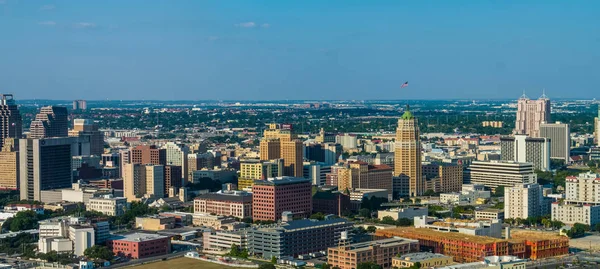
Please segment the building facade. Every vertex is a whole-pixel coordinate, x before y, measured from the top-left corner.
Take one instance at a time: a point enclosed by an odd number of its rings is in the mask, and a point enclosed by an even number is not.
[[[566,195],[564,201],[560,202],[555,202],[551,205],[552,217],[553,220],[558,220],[566,224],[582,223],[592,226],[600,222],[600,174],[588,172],[580,174],[576,177],[572,176],[567,177],[565,191]]]
[[[505,218],[511,218],[515,219],[517,218],[526,219],[529,217],[536,217],[544,215],[548,213],[543,211],[543,201],[542,186],[536,183],[530,183],[526,184],[519,184],[505,188],[504,201],[504,212]]]
[[[107,247],[112,250],[115,256],[128,257],[134,259],[140,259],[155,256],[165,255],[171,253],[171,243],[169,237],[154,234],[138,233],[131,233],[133,234],[128,234],[116,236],[107,240]]]
[[[29,138],[36,139],[56,137],[68,137],[68,113],[66,107],[51,106],[47,106],[41,108],[35,119],[31,122]]]
[[[299,216],[308,217],[312,211],[312,191],[311,182],[305,178],[285,177],[280,177],[276,178],[270,178],[266,180],[256,180],[253,187],[252,204],[252,212],[253,220],[265,220],[276,221],[280,219],[283,212],[290,211]]]
[[[19,161],[17,149],[17,145],[18,141],[13,138],[8,138],[8,137],[3,140],[4,142],[0,150],[0,189],[17,190],[18,188],[18,175]]]
[[[570,162],[570,151],[571,143],[570,128],[569,124],[557,122],[558,123],[542,123],[540,126],[540,136],[549,139],[550,143],[550,157],[554,159],[561,159],[568,163]]]
[[[501,160],[505,161],[524,162],[532,163],[535,170],[550,171],[550,156],[551,144],[549,138],[534,138],[523,135],[516,135],[513,137],[501,137]]]
[[[205,213],[226,216],[233,216],[241,219],[245,218],[252,217],[252,194],[244,192],[233,191],[235,192],[223,192],[204,194],[194,199],[194,213]]]
[[[521,163],[510,161],[473,161],[466,171],[465,180],[473,184],[478,184],[493,189],[499,186],[512,186],[516,184],[533,183],[537,183],[537,175],[535,174],[533,164],[529,163]]]
[[[249,187],[253,187],[254,180],[263,180],[268,178],[279,177],[283,176],[284,168],[283,164],[285,160],[281,159],[261,160],[249,159],[240,161],[240,175],[238,179],[238,189],[243,190]]]
[[[360,263],[373,262],[386,269],[392,268],[392,261],[394,257],[405,254],[418,251],[419,249],[419,242],[420,241],[397,237],[390,238],[347,245],[341,245],[337,247],[332,247],[328,249],[327,263],[334,267],[342,269],[356,269]]]
[[[81,137],[89,141],[90,145],[90,155],[101,156],[104,152],[104,132],[99,131],[98,125],[91,120],[87,119],[74,119],[74,125],[73,129],[67,134],[72,137]]]
[[[418,124],[418,121],[408,109],[405,112],[398,121],[398,126],[396,132],[396,136],[394,158],[394,176],[407,178],[409,182],[409,196],[421,196],[424,192],[425,184],[422,173],[420,136]]]
[[[355,162],[350,162],[342,168],[337,168],[337,182],[338,189],[342,191],[358,189],[386,189],[388,192],[388,196],[391,196],[393,192],[393,186],[392,175],[393,171],[391,167],[386,165],[369,165],[368,163],[360,161],[353,161]]]
[[[127,200],[125,197],[115,197],[111,195],[105,195],[103,196],[90,198],[86,204],[86,210],[91,211],[96,211],[109,216],[119,216],[123,215],[128,207]]]
[[[447,163],[430,163],[422,165],[422,170],[427,179],[433,179],[438,178],[439,186],[439,190],[435,192],[451,192],[460,191],[462,187],[463,181],[463,167],[462,165]]]
[[[517,113],[514,133],[517,134],[528,135],[532,137],[540,137],[540,125],[545,122],[550,122],[551,109],[550,100],[544,95],[537,100],[532,100],[524,95],[518,100],[517,107]]]
[[[20,139],[22,135],[22,118],[12,94],[0,94],[0,148],[2,147],[5,139],[7,138]]]

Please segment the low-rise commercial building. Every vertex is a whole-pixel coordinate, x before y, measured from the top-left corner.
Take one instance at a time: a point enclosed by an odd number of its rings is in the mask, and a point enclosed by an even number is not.
[[[289,212],[284,215],[282,224],[257,226],[248,229],[248,243],[250,252],[268,259],[272,257],[296,256],[325,250],[329,247],[335,246],[339,242],[342,232],[348,232],[352,227],[352,223],[340,218],[326,217],[325,220],[319,221],[310,219],[296,220],[292,220],[292,216]]]
[[[248,238],[247,234],[245,230],[227,231],[220,231],[205,231],[203,234],[203,251],[211,253],[221,253],[228,252],[233,244],[234,244],[241,248],[248,248]]]
[[[421,268],[437,268],[441,266],[445,266],[453,263],[452,257],[441,254],[436,253],[424,252],[418,252],[412,253],[405,254],[399,257],[394,257],[392,260],[392,266],[398,268],[405,268],[412,267],[419,263]]]
[[[171,243],[169,237],[154,234],[138,233],[130,233],[132,234],[119,235],[112,238],[107,241],[107,247],[117,256],[128,257],[134,259],[139,259],[154,256],[165,255],[171,252]]]
[[[193,226],[201,226],[208,227],[212,228],[216,230],[232,230],[241,228],[245,227],[244,223],[237,222],[235,218],[227,216],[223,216],[215,215],[201,213],[197,213],[193,215]]]
[[[489,209],[476,210],[475,213],[475,219],[478,220],[499,220],[503,221],[505,217],[504,216],[504,210],[499,209],[487,208]]]
[[[471,235],[495,237],[496,238],[502,238],[502,222],[499,220],[492,220],[488,221],[480,220],[470,220],[454,219],[448,218],[441,221],[429,221],[426,215],[414,218],[414,228],[426,228],[442,232],[461,233]]]
[[[339,246],[337,247],[330,247],[328,250],[327,263],[333,267],[337,267],[341,269],[354,269],[358,267],[358,264],[366,262],[373,262],[386,269],[392,267],[392,259],[398,255],[419,251],[419,242],[420,241],[397,237],[391,238]]]
[[[168,229],[173,229],[175,226],[175,217],[171,217],[156,215],[154,216],[140,217],[136,217],[136,228],[149,231],[156,231]]]
[[[379,220],[383,220],[383,218],[388,216],[396,220],[404,218],[413,220],[413,218],[421,216],[428,216],[428,207],[406,207],[404,208],[396,208],[383,210],[379,210],[377,215]]]
[[[86,204],[86,209],[89,211],[96,211],[109,216],[119,216],[123,215],[125,211],[128,207],[127,199],[123,197],[115,197],[112,195],[105,195],[98,197],[90,198]]]
[[[194,201],[194,213],[209,213],[227,216],[233,216],[241,219],[253,216],[252,215],[252,194],[246,192],[236,191],[226,191],[224,192],[210,193],[199,196]]]

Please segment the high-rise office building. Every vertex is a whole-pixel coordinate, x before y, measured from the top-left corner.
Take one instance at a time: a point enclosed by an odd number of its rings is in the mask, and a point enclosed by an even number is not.
[[[128,163],[124,165],[123,173],[123,186],[124,195],[128,201],[136,201],[143,197],[149,197],[162,198],[165,194],[165,177],[164,172],[166,168],[162,165],[154,165],[148,164],[146,165],[134,163]]]
[[[73,103],[73,110],[80,110],[84,111],[87,110],[87,102],[84,100],[74,100]]]
[[[328,165],[332,165],[336,163],[339,157],[343,151],[341,144],[329,143],[313,143],[311,144],[305,145],[304,150],[304,155],[306,159],[310,161],[314,161],[324,163]]]
[[[398,126],[396,132],[396,136],[394,158],[394,176],[399,177],[407,178],[409,182],[409,196],[420,196],[424,191],[424,182],[422,174],[421,150],[418,121],[407,107],[407,109],[398,121]]]
[[[540,124],[546,122],[546,123],[550,122],[551,107],[549,99],[544,94],[537,100],[530,100],[527,96],[523,95],[518,101],[517,108],[518,109],[517,113],[514,133],[528,135],[532,137],[540,137]]]
[[[169,188],[174,187],[178,189],[182,187],[183,187],[182,174],[182,170],[181,166],[171,165],[167,165],[165,166],[164,167],[164,185],[165,195],[168,195],[169,189]]]
[[[47,138],[43,139],[19,139],[19,163],[20,197],[24,200],[40,200],[40,192],[43,190],[66,188],[70,188],[72,184],[72,171],[71,167],[72,155],[76,142],[76,138]]]
[[[73,129],[69,131],[68,135],[71,137],[80,137],[84,141],[89,141],[90,147],[90,155],[94,155],[99,156],[104,153],[104,133],[100,131],[98,125],[91,120],[87,119],[74,119],[74,125]]]
[[[565,161],[565,163],[569,163],[570,159],[570,151],[571,141],[569,124],[565,124],[558,122],[556,123],[542,123],[540,126],[540,136],[546,138],[550,140],[550,157],[554,159],[561,159]]]
[[[150,196],[156,198],[160,198],[164,197],[165,193],[165,167],[162,165],[145,165],[146,173],[146,193],[145,191],[146,196]]]
[[[13,94],[0,94],[0,148],[2,147],[4,139],[9,138],[14,138],[19,139],[22,135],[22,119],[17,106],[13,98]]]
[[[265,129],[263,138],[260,144],[260,159],[263,160],[284,159],[284,175],[289,176],[302,177],[303,171],[303,145],[301,141],[296,139],[293,133],[291,125],[287,124],[280,125],[276,124],[270,124],[268,129]]]
[[[17,190],[18,186],[18,170],[19,164],[18,153],[16,149],[16,144],[19,141],[12,138],[4,138],[4,144],[0,151],[0,189]]]
[[[341,191],[359,189],[384,189],[388,191],[388,197],[391,197],[393,191],[392,178],[393,171],[391,167],[386,165],[369,165],[368,163],[359,161],[355,162],[351,162],[342,168],[336,168],[338,188]]]
[[[514,135],[514,137],[501,137],[501,160],[505,161],[524,162],[532,163],[535,169],[543,171],[550,171],[551,140],[543,137],[534,138],[524,135]]]
[[[68,113],[66,107],[51,106],[47,106],[41,108],[35,119],[31,122],[29,138],[38,139],[42,138],[61,137],[68,137]]]
[[[172,166],[177,166],[181,167],[181,177],[186,183],[188,176],[188,156],[189,150],[187,146],[183,144],[179,144],[172,142],[167,142],[162,148],[166,150],[166,164]]]
[[[488,188],[494,189],[500,186],[512,186],[517,184],[532,183],[537,183],[537,176],[534,170],[532,163],[522,163],[511,161],[473,161],[465,172],[465,178],[464,182],[470,184],[476,184],[483,185]]]
[[[505,188],[504,195],[504,210],[505,218],[511,218],[515,219],[517,218],[526,219],[530,217],[536,217],[541,216],[546,212],[542,212],[543,205],[542,207],[543,200],[542,187],[536,183],[532,183],[528,184],[517,184],[511,187]]]

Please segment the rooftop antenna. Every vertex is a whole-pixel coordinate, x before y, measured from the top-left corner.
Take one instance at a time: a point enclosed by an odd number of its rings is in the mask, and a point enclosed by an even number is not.
[[[545,93],[545,88],[543,88],[543,93],[541,97],[540,95],[540,99],[548,99],[548,98]]]

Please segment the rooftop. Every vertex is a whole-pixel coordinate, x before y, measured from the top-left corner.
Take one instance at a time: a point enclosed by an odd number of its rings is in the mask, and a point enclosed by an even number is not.
[[[507,241],[491,237],[481,236],[476,236],[465,234],[459,233],[455,233],[441,232],[433,230],[426,228],[402,227],[388,229],[377,230],[376,235],[391,236],[398,236],[402,237],[405,236],[409,238],[416,236],[421,236],[438,237],[436,238],[455,240],[465,241],[483,244],[489,244]]]
[[[377,245],[381,247],[386,247],[393,246],[399,244],[403,244],[418,243],[418,240],[414,240],[405,238],[397,237],[394,237],[390,238],[378,240],[356,243],[350,245],[349,248],[350,251],[359,251],[366,250],[373,246]]]
[[[255,185],[282,185],[293,184],[309,182],[311,181],[308,179],[296,177],[282,176],[284,177],[280,177],[270,178],[266,180],[258,180],[254,181]]]
[[[559,234],[551,232],[543,232],[527,230],[511,230],[511,239],[518,239],[530,241],[539,241],[557,239],[569,240],[567,237],[559,235]]]
[[[444,254],[425,252],[419,252],[415,253],[411,253],[403,255],[399,257],[395,257],[392,259],[396,259],[414,262],[421,262],[429,259],[438,258],[448,257],[451,258],[450,256],[442,255]]]
[[[221,201],[240,202],[251,202],[252,200],[252,194],[248,193],[242,194],[235,194],[215,193],[207,193],[209,194],[204,194],[197,197],[196,200],[214,200]]]
[[[157,234],[139,233],[134,233],[120,235],[116,235],[109,240],[115,240],[133,242],[140,242],[159,239],[167,238],[166,236],[162,236]]]

